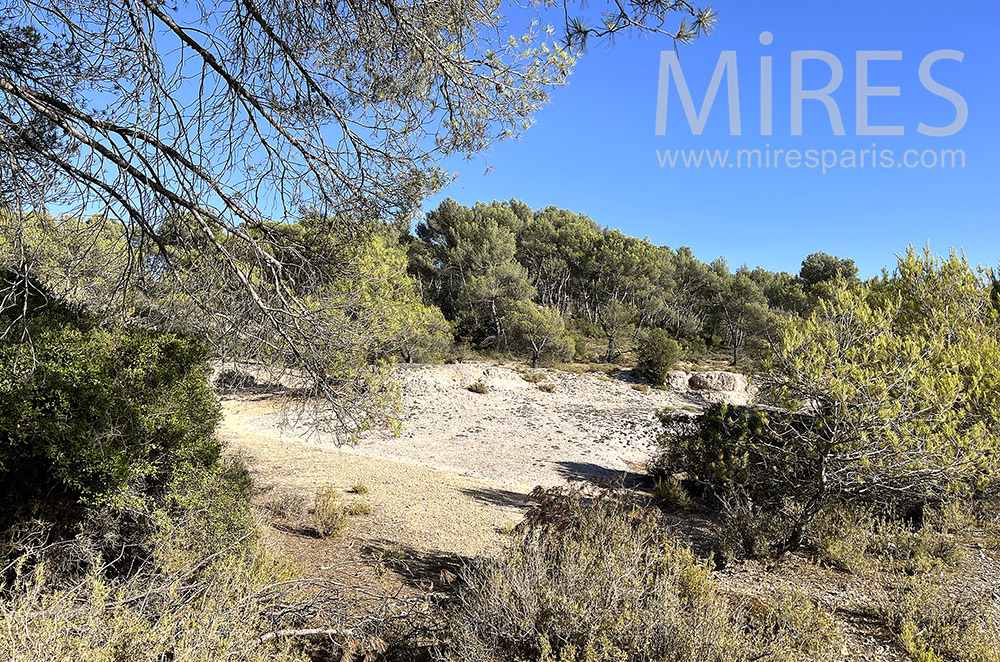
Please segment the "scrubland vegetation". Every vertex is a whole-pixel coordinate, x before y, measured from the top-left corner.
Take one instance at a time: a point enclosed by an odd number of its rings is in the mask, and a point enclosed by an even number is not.
[[[535,491],[532,508],[496,556],[469,562],[446,597],[398,605],[387,595],[375,611],[335,580],[310,578],[263,537],[250,503],[254,484],[239,460],[225,460],[213,433],[220,411],[209,385],[210,349],[196,336],[114,324],[31,277],[27,294],[6,308],[6,326],[24,318],[24,334],[3,339],[3,466],[4,516],[1,618],[4,649],[16,659],[201,659],[226,653],[249,659],[349,659],[354,655],[451,660],[843,660],[847,637],[841,616],[806,591],[792,588],[749,595],[724,591],[714,576],[716,567],[757,558],[779,563],[791,553],[829,571],[848,573],[870,586],[868,598],[852,607],[894,635],[898,650],[918,661],[992,662],[1000,649],[997,602],[989,587],[955,580],[974,570],[975,550],[1000,548],[996,394],[999,316],[993,285],[955,256],[945,259],[910,251],[893,274],[862,283],[835,276],[810,316],[784,319],[772,355],[759,358],[759,403],[745,408],[713,404],[701,412],[663,412],[663,453],[650,462],[655,481],[651,492],[582,486]],[[322,537],[343,536],[353,518],[371,514],[365,482],[343,487],[320,486],[310,504],[303,495],[279,494],[263,505],[273,517],[306,522]],[[673,535],[665,517],[696,511],[716,523],[708,549]],[[638,352],[641,369],[663,371],[677,360],[678,345],[658,329]],[[546,387],[543,373],[528,371],[523,379]]]
[[[0,17],[0,460],[0,660],[475,660],[503,662],[740,662],[844,659],[855,615],[889,633],[894,651],[918,662],[998,662],[1000,629],[995,583],[1000,526],[1000,289],[994,272],[910,249],[885,275],[862,282],[851,259],[814,252],[796,275],[698,260],[688,248],[657,246],[556,207],[534,210],[516,200],[464,206],[448,199],[409,228],[423,200],[446,184],[441,159],[518,136],[590,41],[628,30],[659,34],[684,45],[713,28],[716,14],[684,3],[615,3],[599,28],[566,16],[564,27],[511,35],[497,3],[283,3],[218,2],[188,13],[162,3],[9,3]],[[573,487],[535,490],[532,508],[493,557],[468,561],[449,586],[389,594],[352,576],[309,574],[268,539],[259,517],[294,520],[316,544],[335,542],[373,511],[363,483],[261,499],[250,473],[217,439],[218,391],[251,387],[311,408],[309,423],[347,444],[372,427],[393,429],[395,363],[457,361],[484,356],[518,362],[527,381],[552,394],[537,366],[602,374],[634,367],[635,389],[649,395],[682,360],[749,372],[759,390],[755,404],[663,412],[662,453],[651,461],[652,487]],[[808,590],[768,590],[764,576],[792,559],[804,560],[818,573],[841,573],[865,588],[855,604],[834,609]],[[760,562],[757,591],[727,589],[719,572]],[[685,516],[706,521],[707,543],[680,532]],[[483,404],[496,399],[481,380],[468,387]]]

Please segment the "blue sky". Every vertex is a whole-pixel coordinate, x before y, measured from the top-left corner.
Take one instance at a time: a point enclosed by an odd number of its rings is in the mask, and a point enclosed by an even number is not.
[[[682,111],[674,82],[670,83],[666,135],[654,136],[661,51],[673,49],[669,39],[656,37],[620,38],[612,50],[597,44],[579,61],[567,87],[556,90],[521,141],[501,144],[483,158],[450,160],[445,167],[458,172],[459,179],[425,204],[427,210],[447,196],[464,203],[520,198],[535,208],[554,205],[587,214],[602,224],[673,247],[688,245],[705,261],[724,254],[732,266],[743,264],[796,272],[804,255],[819,250],[855,258],[864,275],[874,275],[909,244],[929,244],[936,253],[962,247],[973,262],[996,266],[1000,256],[1000,52],[994,32],[1000,25],[1000,3],[980,1],[951,14],[937,2],[787,2],[752,3],[718,0],[719,24],[714,34],[680,49],[681,65],[696,107],[700,107],[722,51],[736,51],[743,135],[731,137],[724,80],[702,135],[694,135]],[[893,151],[894,167],[836,168],[823,174],[819,168],[778,169],[660,167],[658,156],[670,150],[732,150],[746,149],[821,150],[873,149]],[[806,50],[828,51],[843,64],[844,81],[833,94],[848,135],[835,136],[825,106],[816,100],[804,101],[802,136],[791,136],[791,52]],[[903,136],[856,136],[856,51],[902,51],[902,60],[869,63],[869,86],[899,86],[900,96],[873,96],[869,101],[869,125],[903,125]],[[964,53],[964,61],[939,60],[930,71],[936,82],[960,94],[968,106],[968,121],[959,133],[936,139],[917,133],[918,123],[947,127],[956,117],[956,106],[922,86],[918,71],[924,56],[944,48]],[[774,135],[760,136],[760,56],[773,57]],[[965,168],[909,168],[894,166],[911,149],[929,162],[944,150],[964,150]],[[820,61],[805,62],[803,88],[819,89],[830,80],[830,68]],[[759,35],[771,31],[774,43],[762,46]]]

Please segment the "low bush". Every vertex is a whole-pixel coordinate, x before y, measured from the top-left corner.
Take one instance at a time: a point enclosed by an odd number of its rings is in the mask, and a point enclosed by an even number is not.
[[[360,481],[356,481],[351,487],[349,491],[354,494],[363,495],[369,493],[369,488],[364,482]]]
[[[272,515],[280,519],[287,519],[297,521],[303,518],[308,511],[307,498],[299,492],[281,491],[267,500],[263,507]]]
[[[606,491],[592,493],[579,489],[536,491],[533,496],[537,504],[499,557],[470,565],[463,573],[463,584],[448,615],[447,634],[437,658],[467,662],[604,662],[632,660],[672,662],[768,660],[774,662],[807,659],[818,661],[840,659],[840,632],[829,614],[812,605],[810,611],[782,601],[755,611],[733,604],[719,593],[706,562],[669,538],[653,513],[639,508],[623,495]]]
[[[349,502],[346,506],[346,511],[349,516],[362,516],[371,514],[372,510],[370,503],[364,500],[357,499]]]
[[[474,393],[481,394],[483,395],[488,394],[489,390],[487,386],[483,382],[479,381],[472,384],[468,387],[468,390]]]
[[[683,486],[676,478],[671,477],[669,478],[660,478],[655,481],[652,492],[655,501],[658,506],[665,510],[682,510],[688,508],[692,505],[692,500]]]
[[[336,537],[345,533],[348,527],[349,514],[343,498],[338,490],[332,486],[327,486],[317,491],[313,512],[316,529],[319,534],[324,537]]]
[[[824,508],[810,524],[807,530],[810,542],[815,546],[821,562],[857,574],[878,570],[913,575],[957,565],[964,559],[962,548],[953,532],[955,524],[955,506],[950,505],[939,508],[927,508],[920,524],[911,524],[903,520],[880,515],[871,508],[836,504]]]
[[[786,551],[788,537],[802,517],[801,505],[793,499],[785,499],[783,503],[769,502],[765,505],[758,504],[744,491],[736,489],[720,496],[721,506],[716,533],[719,553],[725,559],[753,558],[758,559],[776,558]]]
[[[146,543],[151,552],[141,563],[122,571],[114,565],[115,557],[90,565],[83,574],[60,573],[57,555],[66,554],[73,542],[23,547],[16,567],[22,572],[11,577],[0,600],[0,659],[27,662],[115,661],[156,662],[172,659],[200,660],[232,657],[252,662],[302,660],[301,642],[281,640],[262,646],[259,638],[269,632],[296,626],[295,615],[280,615],[282,609],[294,599],[288,589],[296,574],[293,566],[259,539],[247,502],[248,475],[239,461],[229,461],[224,466],[179,484],[169,495],[170,509],[162,513]]]
[[[636,374],[650,384],[661,385],[666,381],[667,375],[675,366],[681,355],[681,346],[662,329],[651,329],[638,347],[637,352]]]
[[[538,389],[544,392],[549,393],[554,393],[556,390],[556,385],[549,383],[542,383],[538,385]]]
[[[537,384],[546,381],[546,374],[542,372],[521,372],[521,376],[525,381],[533,384]]]
[[[939,578],[930,575],[902,578],[883,596],[871,606],[871,611],[894,633],[905,652],[917,662],[1000,662],[1000,622],[996,617],[997,606],[987,589],[975,588],[965,591],[943,586]]]

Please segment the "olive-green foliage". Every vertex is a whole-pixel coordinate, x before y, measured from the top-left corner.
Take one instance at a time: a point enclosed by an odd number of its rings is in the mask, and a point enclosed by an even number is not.
[[[427,214],[409,244],[410,270],[421,282],[425,299],[440,306],[446,318],[458,326],[458,334],[481,346],[505,347],[504,329],[510,301],[527,300],[557,310],[571,322],[576,357],[588,361],[598,342],[606,345],[601,353],[608,363],[622,355],[621,342],[636,328],[660,327],[691,346],[716,346],[727,339],[738,357],[742,348],[759,349],[770,332],[774,315],[806,315],[814,306],[819,294],[811,294],[800,276],[757,269],[730,273],[723,260],[707,265],[684,246],[675,250],[604,228],[588,217],[553,207],[533,211],[517,200],[465,207],[449,199]]]
[[[802,261],[799,277],[805,288],[814,288],[818,285],[841,279],[849,281],[856,281],[858,270],[853,260],[848,258],[840,258],[821,251],[809,255]]]
[[[859,574],[876,571],[899,572],[910,575],[930,572],[958,564],[963,560],[962,547],[947,525],[948,520],[937,511],[928,510],[918,525],[878,514],[871,507],[831,504],[820,512],[807,528],[807,536],[816,549],[820,561],[837,568]]]
[[[888,594],[877,599],[871,610],[896,636],[907,654],[916,662],[1000,662],[1000,625],[996,618],[996,602],[987,589],[977,586],[970,589],[956,590],[932,574],[899,578]]]
[[[764,449],[780,446],[780,441],[771,434],[768,426],[769,418],[779,414],[746,407],[740,407],[722,403],[710,404],[700,415],[694,417],[664,409],[658,415],[665,428],[659,440],[663,450],[656,461],[658,474],[682,470],[695,482],[716,493],[721,493],[735,485],[748,492],[751,498],[765,498],[771,491],[770,469],[772,458],[764,457]]]
[[[425,305],[414,301],[402,306],[403,325],[400,334],[400,354],[406,363],[420,362],[427,363],[442,361],[451,355],[454,342],[452,325],[447,321],[438,307]]]
[[[371,514],[372,508],[369,502],[361,499],[356,499],[349,502],[346,507],[346,511],[349,516],[359,516]]]
[[[193,477],[171,492],[170,500],[180,508],[164,515],[146,545],[151,551],[145,561],[122,572],[113,569],[114,556],[82,575],[56,575],[46,553],[30,548],[24,555],[41,554],[16,565],[26,572],[13,580],[0,600],[0,659],[24,662],[120,662],[161,662],[165,659],[210,660],[230,657],[251,662],[304,660],[300,643],[283,639],[262,646],[257,639],[266,632],[297,627],[294,615],[281,615],[281,607],[305,596],[295,594],[295,567],[265,544],[256,533],[245,496],[248,486],[245,472],[237,463]]]
[[[636,509],[615,498],[597,497],[598,506],[578,495],[568,497],[563,512],[528,520],[496,559],[476,563],[465,570],[463,585],[448,618],[448,631],[439,657],[466,662],[565,662],[658,661],[667,662],[776,660],[835,660],[840,648],[840,634],[830,614],[799,598],[794,605],[781,600],[751,613],[733,605],[719,592],[706,563],[669,538],[651,513]]]
[[[116,308],[124,303],[120,284],[129,259],[124,225],[103,215],[81,218],[66,215],[54,217],[44,213],[20,214],[16,219],[8,217],[5,212],[0,212],[0,269],[13,269],[38,275],[43,285],[63,300],[84,305],[93,310]]]
[[[635,370],[639,377],[651,384],[661,385],[666,381],[667,375],[674,367],[681,354],[681,349],[678,343],[673,339],[663,329],[651,329],[638,347],[636,366]]]
[[[28,280],[26,296],[22,284],[14,284],[22,299],[0,311],[0,326],[8,327],[12,315],[26,311],[25,334],[9,333],[0,340],[0,498],[15,507],[2,510],[0,527],[30,516],[71,521],[84,507],[122,512],[148,512],[156,502],[156,495],[172,482],[214,466],[219,457],[219,445],[212,435],[219,417],[219,406],[207,383],[206,364],[209,353],[205,344],[194,338],[154,332],[134,327],[117,328],[98,325],[84,312],[59,302],[36,281]],[[18,278],[5,272],[0,277],[10,283]]]
[[[910,250],[899,262],[896,273],[863,285],[836,279],[827,298],[808,319],[788,321],[772,358],[765,363],[762,398],[773,406],[769,409],[714,406],[692,421],[666,416],[665,454],[660,463],[673,471],[686,471],[718,496],[737,488],[746,492],[756,507],[787,512],[789,499],[797,503],[784,548],[798,546],[807,522],[830,501],[871,504],[881,512],[910,509],[960,496],[973,498],[987,490],[1000,471],[1000,315],[991,302],[991,282],[954,253],[947,260]]]
[[[660,478],[655,481],[652,492],[655,500],[658,506],[666,510],[682,510],[691,506],[692,500],[683,486],[680,481],[672,477],[667,478]]]
[[[891,494],[903,504],[946,499],[953,494],[971,495],[985,489],[1000,470],[1000,314],[990,301],[990,281],[955,253],[945,258],[910,250],[900,260],[895,274],[860,287],[842,281],[811,318],[789,325],[773,360],[766,367],[771,374],[764,397],[788,408],[805,407],[814,414],[798,429],[781,420],[775,430],[790,435],[794,457],[809,457],[825,471],[824,491],[857,500]]]
[[[346,532],[349,522],[349,514],[343,498],[339,491],[334,486],[327,486],[317,491],[314,504],[314,520],[317,531],[324,537],[337,537]]]
[[[546,374],[543,372],[524,372],[520,374],[522,378],[529,383],[538,384],[546,380]]]
[[[570,359],[573,355],[573,338],[567,333],[563,319],[556,309],[542,307],[527,301],[510,302],[505,322],[510,345],[514,349],[523,353],[530,361],[533,368],[542,360],[548,363]]]

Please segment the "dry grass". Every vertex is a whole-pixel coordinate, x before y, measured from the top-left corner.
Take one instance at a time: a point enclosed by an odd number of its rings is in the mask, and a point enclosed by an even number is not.
[[[543,662],[610,662],[622,660],[650,660],[734,662],[751,659],[766,659],[777,662],[838,660],[842,648],[840,628],[831,614],[800,595],[782,596],[754,611],[720,595],[707,563],[668,537],[651,512],[639,509],[622,495],[548,491],[535,492],[540,504],[510,545],[493,560],[479,562],[464,571],[463,586],[448,617],[447,645],[442,652],[443,659],[467,662],[512,662],[519,659]]]
[[[324,537],[334,537],[342,535],[347,530],[349,517],[344,500],[339,491],[332,486],[326,486],[317,491],[313,513],[316,530]]]
[[[349,516],[357,516],[370,515],[372,512],[372,508],[369,502],[359,499],[349,501],[346,507],[346,511]]]
[[[479,381],[474,383],[469,386],[467,390],[471,391],[471,392],[484,395],[490,392],[488,388],[483,382]]]
[[[871,614],[879,618],[895,634],[906,653],[916,662],[1000,662],[1000,624],[986,588],[972,593],[956,592],[932,574],[901,578],[870,607]]]
[[[264,503],[264,509],[271,515],[276,518],[297,521],[303,519],[308,510],[306,497],[300,492],[282,490],[275,493]]]

